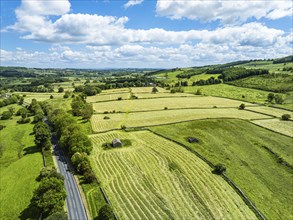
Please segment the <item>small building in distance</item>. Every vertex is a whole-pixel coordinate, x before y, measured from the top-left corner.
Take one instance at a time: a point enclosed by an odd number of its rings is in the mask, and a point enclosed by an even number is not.
[[[113,147],[121,147],[122,145],[122,143],[118,138],[114,138],[116,139],[113,139],[112,144]]]
[[[189,143],[198,143],[199,141],[197,138],[193,137],[189,137],[188,140]]]

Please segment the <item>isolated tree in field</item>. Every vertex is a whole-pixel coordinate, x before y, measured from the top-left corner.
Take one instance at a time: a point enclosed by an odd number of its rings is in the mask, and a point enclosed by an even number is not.
[[[267,97],[268,101],[268,102],[272,102],[274,100],[275,96],[273,93],[269,93]]]
[[[64,92],[64,88],[63,87],[59,87],[58,90],[59,93],[63,93]]]
[[[289,114],[283,114],[281,117],[282,120],[288,121],[291,117],[291,115]]]
[[[284,101],[283,97],[281,97],[283,96],[278,94],[276,95],[275,96],[275,102],[278,104],[282,104]]]
[[[159,90],[155,87],[152,88],[152,93],[157,93],[158,91]]]
[[[114,215],[112,210],[110,206],[107,204],[103,206],[102,206],[100,210],[99,211],[98,218],[95,219],[99,220],[112,220],[114,219]]]
[[[54,98],[53,95],[50,95],[50,99],[53,99]]]
[[[243,102],[241,105],[240,103],[239,110],[241,110],[245,109],[245,104]]]

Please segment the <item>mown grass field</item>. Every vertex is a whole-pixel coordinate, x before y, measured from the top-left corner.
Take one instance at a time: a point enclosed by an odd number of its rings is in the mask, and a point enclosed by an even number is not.
[[[142,93],[151,93],[153,88],[154,87],[132,87],[131,90],[131,92],[135,93],[133,94]],[[170,91],[163,89],[165,88],[157,87],[156,87],[159,93],[167,93]]]
[[[292,138],[277,134],[242,120],[232,120],[210,119],[178,124],[149,128],[152,130],[170,138],[178,141],[192,148],[214,163],[222,163],[226,165],[227,169],[227,174],[245,193],[248,197],[265,216],[268,219],[293,219],[292,206],[293,195],[292,186],[293,176],[291,169],[277,162],[277,158],[262,146],[267,147],[279,155],[290,164],[293,165],[292,157],[293,155]],[[189,136],[198,138],[200,142],[191,144],[187,140]]]
[[[205,163],[196,156],[180,146],[176,144],[147,131],[124,133],[122,131],[90,136],[95,146],[91,155],[91,162],[98,177],[108,196],[119,219],[256,219],[255,215],[248,207],[241,198],[222,177],[212,174],[212,169]],[[110,142],[117,137],[124,140],[126,138],[132,140],[132,146],[117,149],[103,150],[100,146],[106,142]]]
[[[254,111],[266,114],[280,118],[283,114],[287,114],[291,115],[291,119],[293,119],[293,112],[291,111],[289,111],[281,109],[275,108],[264,106],[260,106],[258,107],[246,107],[245,109]]]
[[[94,103],[95,102],[107,101],[112,100],[117,100],[120,96],[123,100],[131,98],[130,97],[130,93],[127,92],[123,93],[118,93],[110,94],[112,93],[106,94],[100,94],[93,96],[88,96],[86,100],[88,102]]]
[[[100,93],[102,94],[117,93],[129,92],[129,88],[120,88],[118,89],[114,89],[104,90]]]
[[[173,97],[181,97],[194,96],[193,94],[185,93],[175,93],[166,92],[162,93],[138,93],[134,94],[140,99],[141,97],[142,99],[147,98],[156,98]]]
[[[93,104],[94,110],[98,113],[103,113],[106,111],[111,111],[115,110],[116,112],[120,111],[124,112],[139,111],[158,110],[162,110],[166,107],[169,109],[174,108],[178,109],[187,108],[203,108],[224,107],[233,107],[237,108],[243,102],[235,100],[206,96],[195,96],[191,97],[173,97],[153,99],[147,99],[125,100],[109,102],[95,103]],[[252,106],[254,105],[246,102],[246,106]]]
[[[267,119],[263,120],[252,120],[252,124],[253,123],[271,130],[288,136],[293,137],[293,121],[286,121],[278,119]]]
[[[7,127],[0,131],[0,169],[1,173],[0,184],[0,219],[7,220],[16,219],[20,216],[22,211],[26,209],[29,205],[33,194],[33,190],[37,187],[38,183],[36,180],[43,165],[43,162],[41,154],[38,149],[34,146],[34,136],[29,134],[33,131],[33,124],[24,124],[20,125],[15,122],[20,118],[15,116],[14,119],[2,121],[0,121],[0,124]],[[40,216],[35,216],[36,220]]]
[[[113,129],[120,129],[122,125],[129,127],[137,127],[155,125],[171,123],[180,122],[190,120],[210,118],[229,118],[254,119],[263,119],[271,117],[247,111],[242,111],[235,108],[222,108],[224,109],[216,108],[211,109],[189,109],[171,110],[167,110],[147,112],[125,113],[107,114],[110,119],[104,119],[106,114],[96,114],[92,116],[91,121],[93,131],[98,132],[105,131]]]

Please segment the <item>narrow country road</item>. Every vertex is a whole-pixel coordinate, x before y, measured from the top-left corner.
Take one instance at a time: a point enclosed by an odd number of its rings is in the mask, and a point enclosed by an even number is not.
[[[60,173],[62,174],[64,178],[65,188],[67,195],[66,201],[69,220],[87,220],[87,216],[85,210],[78,188],[77,184],[70,169],[68,165],[65,157],[59,145],[58,144],[57,138],[52,132],[52,140],[53,154],[55,155]],[[48,123],[47,119],[45,122]]]

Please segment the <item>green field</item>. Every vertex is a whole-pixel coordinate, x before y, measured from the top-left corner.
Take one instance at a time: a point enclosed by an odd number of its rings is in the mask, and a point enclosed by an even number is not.
[[[31,103],[32,99],[36,99],[38,101],[44,101],[48,99],[50,99],[50,97],[52,94],[54,98],[63,98],[64,93],[36,93],[26,92],[22,92],[20,93],[18,92],[15,94],[26,95],[23,100],[27,103]]]
[[[105,131],[113,129],[120,129],[122,125],[129,127],[137,127],[154,125],[172,123],[185,121],[190,120],[210,118],[229,118],[254,119],[261,119],[270,118],[272,117],[247,111],[242,111],[235,108],[213,108],[211,109],[189,109],[171,110],[167,110],[148,112],[124,113],[114,114],[110,114],[106,115],[111,119],[104,119],[105,114],[97,114],[92,116],[91,121],[93,131],[98,132]]]
[[[0,121],[0,124],[7,127],[0,131],[0,169],[1,173],[0,184],[0,219],[6,220],[17,219],[28,206],[33,195],[33,190],[37,187],[38,183],[36,180],[43,165],[43,162],[41,154],[38,149],[34,146],[34,136],[30,134],[33,128],[33,124],[24,124],[20,125],[15,122],[20,118],[15,116],[14,119],[2,121]],[[39,216],[34,216],[38,218]],[[38,215],[38,213],[34,214]]]
[[[291,119],[293,119],[293,112],[291,111],[289,111],[281,109],[270,107],[264,106],[261,106],[257,107],[247,107],[244,109],[249,110],[250,110],[266,114],[280,118],[283,114],[287,114],[291,115]]]
[[[245,193],[248,197],[265,216],[268,219],[293,219],[292,206],[293,193],[292,188],[292,169],[289,168],[277,162],[277,158],[262,146],[267,147],[280,156],[292,166],[293,164],[292,158],[293,154],[292,142],[292,138],[286,137],[264,129],[242,120],[231,120],[212,119],[208,120],[202,120],[186,123],[156,127],[152,127],[151,130],[178,141],[192,148],[214,163],[222,163],[226,165],[227,169],[227,174]],[[195,137],[199,139],[199,143],[192,143],[187,142],[187,137]]]
[[[125,100],[109,102],[95,103],[93,104],[94,110],[98,113],[103,113],[106,111],[111,111],[115,110],[117,112],[121,111],[124,112],[139,111],[158,110],[162,110],[166,107],[169,109],[198,108],[203,108],[224,107],[233,107],[237,108],[243,102],[235,100],[214,97],[206,96],[193,96],[189,97],[173,97],[153,99],[147,99]],[[246,106],[252,106],[254,105],[246,102]]]
[[[86,100],[87,102],[91,102],[91,103],[104,101],[117,100],[120,96],[123,100],[125,99],[129,99],[130,97],[130,93],[124,92],[126,93],[118,93],[110,94],[112,93],[106,94],[100,94],[93,96],[88,96]]]
[[[253,123],[271,130],[288,136],[293,137],[293,121],[286,121],[278,119],[266,119],[262,120],[252,120],[252,124]]]
[[[288,92],[293,91],[293,75],[277,74],[267,74],[269,75],[254,76],[241,79],[230,82],[229,83],[229,84],[237,86],[263,90],[275,92]]]
[[[259,68],[263,69],[267,69],[271,72],[269,73],[279,73],[292,74],[292,72],[288,71],[283,71],[283,68],[286,67],[293,67],[293,63],[292,62],[288,62],[284,64],[284,63],[273,64],[273,61],[253,61],[255,62],[250,62],[245,64],[237,65],[238,66],[239,66],[251,69],[259,69]]]
[[[113,206],[114,210],[120,219],[234,219],[257,219],[254,214],[243,201],[241,198],[221,176],[212,174],[212,169],[205,163],[196,156],[180,146],[176,144],[147,131],[126,133],[121,131],[91,136],[94,146],[93,152],[90,157],[92,165]],[[112,141],[116,137],[123,139],[127,138],[132,141],[132,146],[117,149],[103,150],[101,146],[103,143]]]

